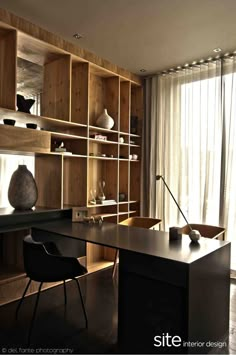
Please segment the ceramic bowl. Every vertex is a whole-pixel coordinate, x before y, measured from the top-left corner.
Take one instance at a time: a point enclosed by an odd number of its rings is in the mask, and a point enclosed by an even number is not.
[[[16,121],[12,119],[4,119],[3,121],[5,125],[9,125],[14,126]]]
[[[26,127],[32,129],[37,129],[37,124],[33,123],[26,123]]]

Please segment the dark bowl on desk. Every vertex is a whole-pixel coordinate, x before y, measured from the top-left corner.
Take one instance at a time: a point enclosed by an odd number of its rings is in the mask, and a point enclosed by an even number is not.
[[[37,124],[33,123],[26,123],[26,127],[32,129],[37,129]]]
[[[5,125],[9,125],[14,126],[16,121],[12,119],[3,119],[3,121]]]

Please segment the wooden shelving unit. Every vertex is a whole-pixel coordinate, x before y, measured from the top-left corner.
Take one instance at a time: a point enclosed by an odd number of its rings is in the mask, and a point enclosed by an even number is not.
[[[11,145],[8,140],[0,139],[0,153],[35,155],[35,177],[39,194],[37,205],[42,207],[61,208],[65,206],[82,206],[88,209],[90,214],[102,214],[106,220],[117,223],[132,215],[140,215],[141,130],[143,115],[142,83],[140,78],[80,48],[62,40],[58,37],[0,8],[0,134],[7,137],[12,127],[1,124],[3,118],[11,118],[22,124],[29,122],[37,123],[41,130],[31,130],[15,127],[16,137]],[[112,257],[108,250],[100,246],[87,245],[87,263],[90,271],[111,265]],[[16,93],[26,96],[32,94],[41,96],[39,116],[16,111]],[[106,198],[116,200],[112,205],[90,204],[91,189],[99,194],[99,181],[105,181],[104,191]],[[110,131],[96,126],[96,121],[105,107],[114,120],[114,126]],[[136,116],[138,120],[137,134],[131,133],[131,116]],[[63,141],[69,154],[55,152],[55,147]],[[94,134],[101,134],[107,137],[106,141],[94,139]],[[45,146],[37,147],[41,137],[45,140]],[[119,202],[120,193],[125,194],[125,200]],[[133,153],[139,156],[137,160],[132,160]],[[29,143],[29,133],[33,138]]]

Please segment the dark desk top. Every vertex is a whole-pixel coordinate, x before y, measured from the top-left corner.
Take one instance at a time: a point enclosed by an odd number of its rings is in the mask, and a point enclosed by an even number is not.
[[[169,233],[133,227],[129,227],[105,222],[100,226],[96,224],[72,223],[71,220],[65,219],[63,220],[35,225],[34,227],[43,231],[56,233],[66,237],[79,239],[80,240],[114,248],[131,251],[162,258],[185,263],[190,264],[199,259],[207,255],[228,244],[229,242],[214,240],[205,238],[201,238],[198,244],[193,244],[187,235],[182,235],[182,240],[174,241],[169,241]]]

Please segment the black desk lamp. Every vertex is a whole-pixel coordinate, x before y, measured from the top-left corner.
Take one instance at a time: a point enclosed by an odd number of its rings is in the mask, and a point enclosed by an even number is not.
[[[178,209],[186,222],[190,229],[189,237],[193,242],[197,242],[200,238],[201,236],[199,231],[195,230],[193,230],[187,219],[184,214],[175,198],[166,182],[162,175],[157,175],[156,178],[157,181],[162,180],[164,184],[171,196],[178,208]]]

